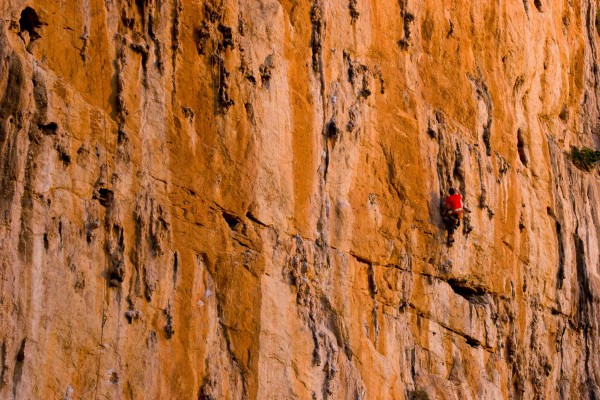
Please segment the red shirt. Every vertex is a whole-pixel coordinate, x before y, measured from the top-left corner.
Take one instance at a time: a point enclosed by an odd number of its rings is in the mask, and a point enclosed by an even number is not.
[[[457,193],[446,198],[445,203],[445,204],[450,210],[454,210],[462,208],[462,197],[461,195]]]

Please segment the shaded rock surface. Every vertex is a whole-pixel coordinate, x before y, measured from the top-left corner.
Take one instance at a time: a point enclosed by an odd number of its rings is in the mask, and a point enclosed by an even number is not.
[[[598,2],[587,0],[564,1],[264,0],[86,0],[79,2],[0,0],[0,325],[0,398],[134,399],[600,399],[600,174],[576,169],[567,155],[572,145],[599,149]],[[469,211],[452,248],[445,247],[440,212],[440,200],[452,185],[461,191]]]

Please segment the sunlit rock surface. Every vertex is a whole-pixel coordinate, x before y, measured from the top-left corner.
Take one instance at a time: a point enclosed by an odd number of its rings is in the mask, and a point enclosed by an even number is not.
[[[599,15],[596,1],[299,0],[0,0],[0,399],[600,399],[600,174],[576,169],[569,156],[571,146],[598,149],[600,126]],[[468,211],[452,248],[446,246],[439,205],[451,185],[461,190]]]

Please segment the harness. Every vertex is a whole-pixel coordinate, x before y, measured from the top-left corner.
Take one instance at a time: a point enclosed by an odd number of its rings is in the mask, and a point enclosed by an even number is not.
[[[450,210],[447,212],[451,215],[455,215],[459,218],[457,219],[463,219],[464,213],[464,211],[462,207],[456,209]]]

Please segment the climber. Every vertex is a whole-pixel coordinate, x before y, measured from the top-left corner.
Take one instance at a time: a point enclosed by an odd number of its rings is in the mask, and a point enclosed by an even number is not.
[[[445,200],[443,208],[442,216],[444,224],[448,233],[447,241],[449,246],[453,245],[454,240],[453,236],[454,232],[460,225],[460,221],[463,217],[462,196],[453,188],[449,188],[449,196]]]

